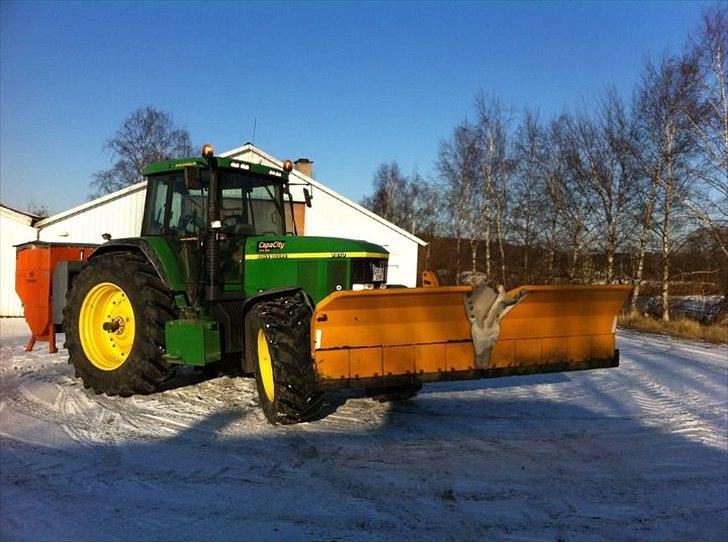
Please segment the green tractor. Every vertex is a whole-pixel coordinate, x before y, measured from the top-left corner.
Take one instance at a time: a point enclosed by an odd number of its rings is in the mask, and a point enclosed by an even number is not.
[[[292,164],[286,160],[283,169],[213,156],[210,145],[204,147],[202,158],[166,161],[153,164],[144,169],[148,184],[141,237],[110,240],[96,249],[70,290],[64,319],[70,361],[84,384],[99,393],[124,396],[154,392],[164,385],[178,364],[202,367],[236,355],[244,373],[255,375],[263,409],[270,422],[295,422],[316,418],[322,404],[309,353],[309,325],[314,305],[333,291],[351,289],[354,283],[373,288],[385,284],[388,254],[381,246],[354,240],[296,236],[288,184]]]
[[[147,193],[140,238],[112,239],[96,248],[69,291],[63,316],[69,360],[86,387],[98,393],[126,396],[151,393],[163,388],[177,366],[188,365],[204,368],[227,358],[256,380],[261,407],[270,423],[293,423],[317,419],[322,409],[322,394],[325,389],[359,387],[380,400],[412,398],[424,382],[546,371],[612,366],[616,363],[612,318],[627,295],[624,289],[540,290],[538,286],[493,296],[467,287],[386,288],[388,253],[383,247],[365,241],[297,235],[289,186],[290,160],[280,168],[214,156],[211,145],[205,146],[201,157],[159,162],[146,167]],[[566,333],[554,333],[554,314],[547,309],[556,303],[577,315]],[[501,319],[509,311],[513,325]]]

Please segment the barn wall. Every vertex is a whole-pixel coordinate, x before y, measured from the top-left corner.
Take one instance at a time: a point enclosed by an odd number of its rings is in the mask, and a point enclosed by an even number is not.
[[[0,316],[23,316],[23,309],[20,300],[15,291],[15,268],[16,251],[14,245],[36,240],[36,230],[28,224],[19,222],[13,215],[0,208]]]
[[[364,240],[382,245],[390,254],[387,280],[391,284],[397,284],[412,287],[416,286],[417,260],[417,244],[385,225],[371,218],[325,192],[314,188],[313,192],[312,209],[307,208],[305,234],[309,236],[330,236]]]
[[[104,242],[101,235],[108,232],[113,238],[134,237],[140,235],[146,189],[146,184],[142,183],[134,189],[114,198],[109,199],[91,207],[58,219],[51,222],[43,221],[39,223],[40,231],[40,240],[51,242],[71,242],[100,243]]]

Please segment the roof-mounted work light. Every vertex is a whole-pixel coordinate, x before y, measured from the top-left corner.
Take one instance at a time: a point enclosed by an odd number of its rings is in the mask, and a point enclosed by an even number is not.
[[[214,150],[212,145],[208,144],[206,144],[202,146],[201,153],[203,157],[207,159],[212,158],[214,154]]]

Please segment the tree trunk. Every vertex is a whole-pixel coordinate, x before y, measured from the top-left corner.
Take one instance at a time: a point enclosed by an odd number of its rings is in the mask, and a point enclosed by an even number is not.
[[[460,285],[460,259],[461,239],[459,234],[457,238],[456,249],[456,268],[455,285]]]
[[[501,284],[505,287],[507,282],[506,277],[506,269],[504,248],[503,239],[502,224],[502,220],[500,216],[499,216],[496,223],[497,235],[498,246],[499,250],[500,264]]]
[[[642,241],[638,255],[638,259],[636,271],[633,280],[633,292],[630,307],[630,311],[632,315],[637,315],[638,312],[637,307],[637,298],[639,297],[641,286],[644,266],[645,252],[645,246]]]
[[[549,283],[553,284],[556,279],[557,265],[556,258],[556,254],[558,246],[558,228],[556,220],[556,210],[554,209],[551,214],[551,217],[548,224],[548,236],[547,240],[548,244],[548,271]]]
[[[669,301],[669,246],[666,242],[663,244],[662,285],[662,320],[666,322],[670,320]]]
[[[651,225],[656,197],[657,181],[654,175],[651,179],[650,190],[642,218],[642,230],[640,236],[638,258],[637,266],[633,282],[633,291],[630,310],[632,315],[638,314],[637,305],[637,299],[639,296],[643,277],[646,249],[649,239]]]
[[[614,271],[613,273],[614,265],[614,250],[610,248],[607,251],[607,266],[606,281],[608,285],[614,282]]]
[[[555,281],[555,250],[553,246],[554,245],[550,245],[548,253],[548,266],[549,282],[552,283]]]
[[[477,269],[476,265],[477,261],[477,257],[478,243],[477,239],[470,239],[471,257],[471,269],[474,275],[476,273]]]
[[[669,259],[670,255],[669,236],[668,230],[669,224],[669,212],[666,208],[663,219],[662,232],[662,320],[666,322],[670,320],[669,301]]]
[[[614,281],[614,258],[616,250],[617,239],[616,224],[613,220],[608,227],[608,239],[606,255],[607,264],[606,275],[606,283],[611,285]]]
[[[667,176],[666,180],[663,206],[662,237],[662,320],[666,322],[670,320],[669,302],[669,278],[670,256],[670,222],[672,201],[674,188],[673,169],[672,159],[670,155],[667,160]],[[670,139],[670,144],[668,148],[672,149],[672,139]]]
[[[490,282],[491,278],[491,225],[490,216],[488,216],[486,220],[485,237],[485,264],[486,282]]]
[[[576,274],[580,249],[580,244],[576,236],[573,242],[573,248],[571,253],[570,264],[568,274],[570,282],[574,281]]]

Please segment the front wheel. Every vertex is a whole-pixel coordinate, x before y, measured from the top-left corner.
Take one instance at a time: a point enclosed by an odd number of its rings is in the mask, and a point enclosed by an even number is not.
[[[310,354],[310,330],[311,310],[302,292],[291,295],[284,295],[259,302],[246,315],[246,354],[252,362],[261,407],[268,421],[273,424],[289,424],[314,420],[321,416],[322,404],[322,394],[317,389],[313,361]]]

